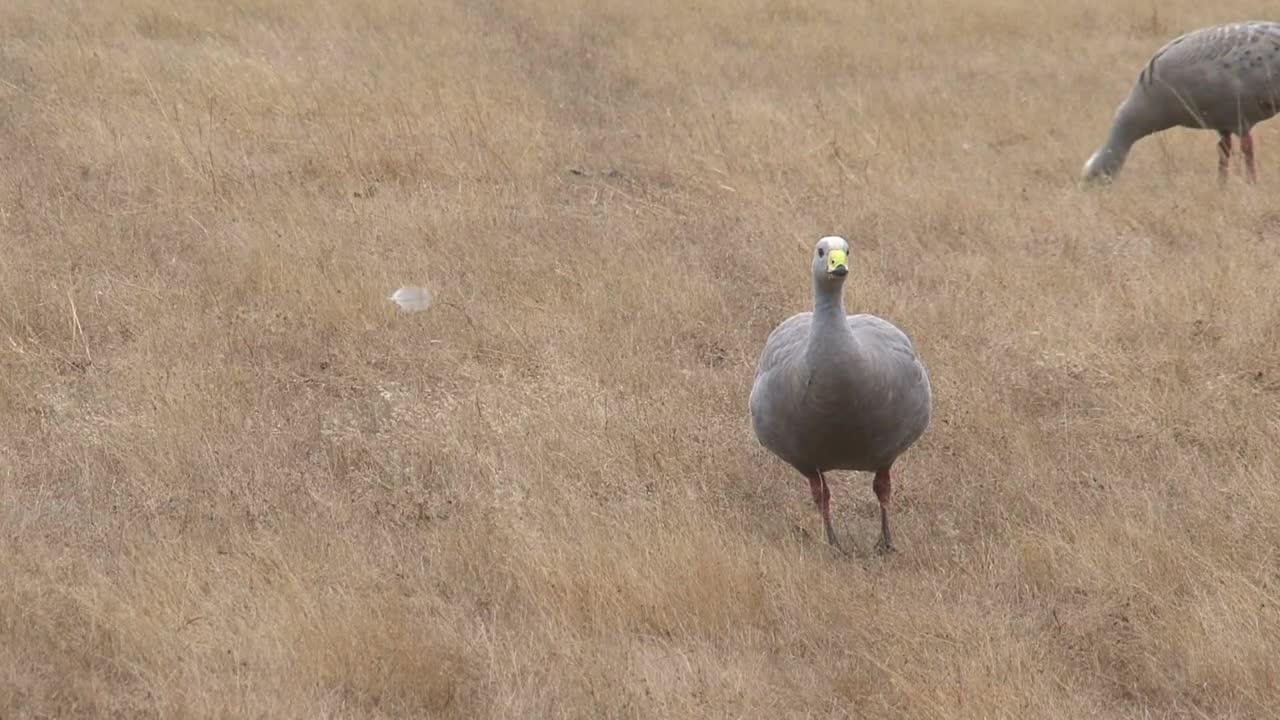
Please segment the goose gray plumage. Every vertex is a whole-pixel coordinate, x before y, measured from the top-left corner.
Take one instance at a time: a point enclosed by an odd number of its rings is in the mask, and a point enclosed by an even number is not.
[[[1082,174],[1087,181],[1113,178],[1121,169],[1133,144],[1143,137],[1177,126],[1218,131],[1219,179],[1227,179],[1233,134],[1239,135],[1249,183],[1256,179],[1252,127],[1274,116],[1280,108],[1280,23],[1265,21],[1245,21],[1197,29],[1168,42],[1151,57],[1115,114],[1105,143],[1087,160]]]
[[[846,315],[842,296],[843,284],[848,271],[848,244],[842,237],[827,236],[817,242],[813,257],[814,310],[793,315],[772,330],[759,358],[749,402],[753,430],[760,444],[805,476],[823,521],[827,542],[840,549],[831,520],[829,487],[824,473],[834,470],[875,472],[873,487],[881,509],[881,535],[878,547],[882,552],[893,551],[889,519],[893,462],[925,432],[931,416],[931,390],[928,374],[908,337],[891,322],[869,314]]]

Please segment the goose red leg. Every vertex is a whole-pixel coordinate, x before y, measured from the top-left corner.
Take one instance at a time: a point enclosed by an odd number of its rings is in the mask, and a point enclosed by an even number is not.
[[[1254,158],[1253,137],[1252,139],[1251,130],[1246,132],[1241,136],[1240,147],[1245,160],[1247,178],[1249,182],[1256,182],[1256,170]]]

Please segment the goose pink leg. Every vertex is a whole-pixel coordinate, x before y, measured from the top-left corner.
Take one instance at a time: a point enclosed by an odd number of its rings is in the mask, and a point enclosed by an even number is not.
[[[1232,142],[1230,133],[1221,133],[1218,145],[1219,159],[1219,177],[1220,183],[1225,182],[1227,178],[1232,148]]]
[[[880,540],[877,545],[877,549],[882,553],[890,553],[894,551],[889,521],[889,509],[892,492],[892,481],[889,468],[884,468],[876,472],[872,485],[880,505],[882,532]]]
[[[823,519],[826,538],[829,544],[843,552],[842,548],[836,538],[831,517],[830,504],[830,489],[822,472],[818,471],[809,478],[812,495]]]

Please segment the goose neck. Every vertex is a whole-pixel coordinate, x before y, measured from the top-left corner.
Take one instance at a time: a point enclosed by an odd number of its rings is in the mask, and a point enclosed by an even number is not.
[[[825,285],[819,284],[815,289],[815,295],[814,318],[815,324],[847,327],[847,315],[843,300],[841,285]]]
[[[1145,103],[1131,98],[1123,103],[1115,115],[1104,146],[1109,150],[1121,154],[1127,154],[1129,150],[1138,140],[1160,129],[1161,122],[1149,112]]]

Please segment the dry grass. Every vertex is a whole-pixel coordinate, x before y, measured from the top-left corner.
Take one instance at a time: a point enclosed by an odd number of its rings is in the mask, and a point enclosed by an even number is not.
[[[1182,130],[1142,142],[1111,192],[1082,192],[1073,181],[1146,56],[1173,33],[1218,20],[1266,15],[1268,3],[1017,3],[1006,0],[656,2],[183,0],[15,1],[0,8],[0,412],[0,717],[879,717],[988,718],[1268,717],[1280,703],[1280,499],[1275,448],[1280,432],[1279,131],[1259,130],[1260,185],[1217,189],[1212,135]],[[754,443],[745,408],[756,355],[773,324],[811,303],[806,263],[813,240],[844,233],[855,247],[849,307],[893,317],[914,337],[935,379],[935,424],[900,464],[896,557],[866,555],[878,529],[868,475],[834,480],[836,524],[865,554],[847,561],[827,553],[804,480]],[[385,298],[398,284],[427,282],[442,301],[424,314],[396,315]]]

